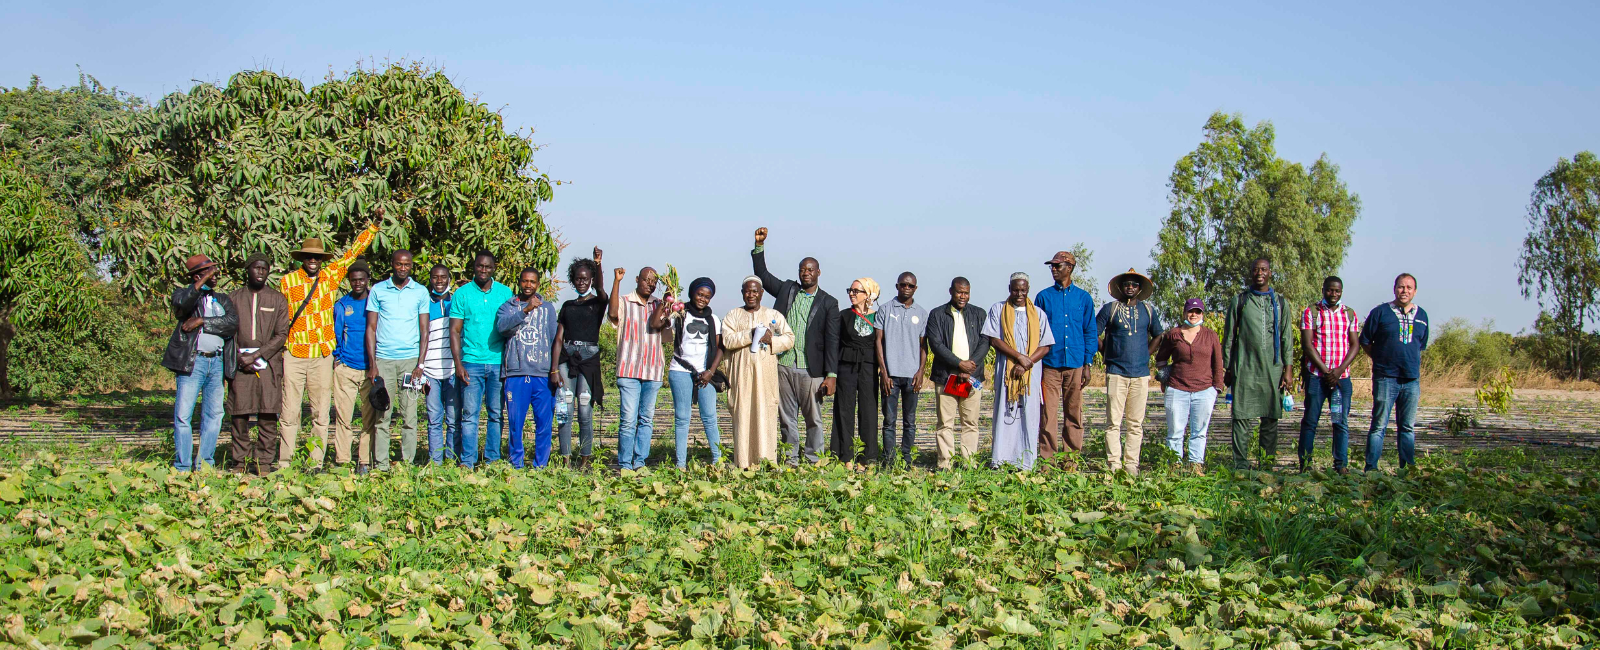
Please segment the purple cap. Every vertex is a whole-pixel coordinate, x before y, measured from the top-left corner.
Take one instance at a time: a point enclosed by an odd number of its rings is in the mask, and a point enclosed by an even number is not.
[[[1189,311],[1197,310],[1204,311],[1204,303],[1202,299],[1198,298],[1191,298],[1186,300],[1184,310],[1186,314]]]

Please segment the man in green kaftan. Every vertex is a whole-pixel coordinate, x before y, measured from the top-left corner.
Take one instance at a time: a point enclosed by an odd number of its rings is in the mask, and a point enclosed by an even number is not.
[[[1291,317],[1289,301],[1270,287],[1272,272],[1269,260],[1264,258],[1253,261],[1249,274],[1249,288],[1234,297],[1228,304],[1223,345],[1225,380],[1233,395],[1231,436],[1233,460],[1235,469],[1249,469],[1247,450],[1253,421],[1259,420],[1261,469],[1270,469],[1275,462],[1277,446],[1277,424],[1283,413],[1282,397],[1291,387],[1291,377],[1294,322]]]

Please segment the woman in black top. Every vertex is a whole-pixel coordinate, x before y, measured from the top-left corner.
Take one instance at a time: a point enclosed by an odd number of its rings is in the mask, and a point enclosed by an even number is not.
[[[575,415],[579,425],[579,456],[576,467],[584,468],[589,464],[593,451],[593,407],[602,403],[604,383],[601,379],[599,333],[609,301],[602,282],[595,281],[601,276],[601,248],[595,247],[593,259],[576,259],[568,267],[568,278],[579,297],[563,303],[558,313],[557,340],[561,342],[562,355],[554,380],[566,386],[576,397]],[[571,441],[572,417],[567,417],[559,426],[559,453],[570,461],[572,452]]]
[[[882,331],[873,326],[879,287],[871,278],[862,278],[855,281],[847,292],[852,307],[840,311],[839,362],[833,431],[830,449],[841,461],[855,462],[855,438],[858,430],[865,444],[865,450],[860,460],[864,463],[878,462],[880,451],[878,436],[878,370],[883,362],[881,341]]]

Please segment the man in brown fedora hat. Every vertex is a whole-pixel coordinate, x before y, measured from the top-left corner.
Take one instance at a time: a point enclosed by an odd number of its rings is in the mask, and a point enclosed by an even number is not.
[[[334,302],[341,294],[340,286],[350,266],[369,246],[378,230],[378,223],[371,223],[357,238],[351,247],[337,259],[325,248],[321,239],[309,238],[290,256],[301,263],[301,267],[283,276],[279,288],[291,307],[291,321],[284,365],[283,393],[278,456],[279,467],[287,467],[294,453],[301,422],[301,405],[303,397],[309,392],[313,418],[312,435],[325,444],[328,438],[329,412],[333,375],[332,353],[335,346],[332,309]],[[348,461],[349,450],[345,449],[337,456]],[[376,219],[383,219],[384,208],[376,209]]]
[[[1083,448],[1084,424],[1082,410],[1083,390],[1089,381],[1090,367],[1098,346],[1098,335],[1092,296],[1082,287],[1074,284],[1073,278],[1076,262],[1075,254],[1070,251],[1059,251],[1046,263],[1054,282],[1036,294],[1033,302],[1044,312],[1056,343],[1042,360],[1042,415],[1038,443],[1039,458],[1049,462],[1063,446],[1056,442],[1056,432],[1060,432],[1064,448],[1080,453]],[[1058,422],[1058,409],[1064,404],[1065,418]]]
[[[185,264],[190,283],[179,287],[172,294],[170,304],[177,321],[162,360],[162,365],[176,373],[176,393],[174,411],[175,470],[190,471],[214,464],[214,453],[224,413],[224,382],[233,376],[235,368],[235,345],[233,339],[238,326],[237,314],[229,297],[213,290],[219,267],[205,255],[197,254],[187,259]],[[203,395],[199,458],[194,458],[192,418],[196,400]]]
[[[1125,470],[1131,475],[1138,474],[1148,390],[1149,358],[1163,333],[1159,315],[1146,301],[1154,291],[1149,277],[1131,268],[1109,280],[1108,291],[1114,299],[1102,307],[1096,318],[1107,375],[1106,391],[1108,404],[1107,459],[1109,471]]]

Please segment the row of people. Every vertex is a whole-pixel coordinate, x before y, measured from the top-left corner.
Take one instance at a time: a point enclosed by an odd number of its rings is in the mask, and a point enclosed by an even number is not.
[[[1271,264],[1259,259],[1250,271],[1250,287],[1229,302],[1223,338],[1200,326],[1206,306],[1190,299],[1182,323],[1168,332],[1147,300],[1154,287],[1132,268],[1110,281],[1111,300],[1096,312],[1090,293],[1073,283],[1074,255],[1062,251],[1046,262],[1054,282],[1034,295],[1026,273],[1010,277],[1007,298],[986,311],[968,304],[970,285],[963,277],[951,281],[949,302],[930,311],[916,303],[917,277],[908,271],[897,278],[894,298],[879,304],[879,285],[868,277],[851,283],[845,308],[819,286],[820,263],[808,256],[792,281],[776,278],[764,263],[765,228],[756,231],[752,275],[740,284],[744,305],[719,318],[708,309],[717,287],[708,277],[690,282],[686,302],[655,296],[659,276],[645,267],[624,293],[625,269],[616,269],[609,298],[600,283],[602,251],[569,265],[567,278],[578,296],[556,308],[541,297],[540,272],[525,269],[515,292],[494,280],[498,262],[487,252],[473,258],[472,280],[453,290],[448,268],[432,267],[426,287],[412,278],[412,254],[394,252],[391,277],[375,285],[360,257],[377,230],[371,226],[337,259],[312,238],[291,255],[301,264],[270,288],[271,260],[257,253],[246,260],[245,286],[225,296],[213,290],[218,267],[201,254],[187,260],[191,281],[171,297],[178,321],[162,363],[176,372],[175,438],[179,470],[210,462],[224,410],[232,416],[234,470],[265,473],[288,464],[296,450],[301,398],[309,394],[313,415],[310,466],[320,469],[331,444],[338,463],[349,463],[355,402],[363,408],[357,472],[389,468],[390,428],[399,409],[402,460],[417,461],[416,406],[427,403],[429,461],[478,465],[478,414],[489,411],[481,462],[499,461],[504,425],[511,465],[544,466],[551,456],[553,413],[572,394],[574,416],[561,422],[559,453],[585,466],[593,455],[593,410],[603,399],[599,337],[602,318],[617,329],[616,387],[620,394],[618,463],[635,470],[648,459],[657,393],[665,376],[674,396],[677,465],[685,464],[690,420],[697,406],[714,461],[723,450],[715,408],[717,391],[729,391],[735,465],[777,461],[778,440],[788,443],[788,463],[818,460],[824,445],[821,422],[825,398],[835,399],[829,452],[845,461],[888,462],[916,445],[915,417],[925,377],[936,392],[938,466],[977,451],[980,391],[987,378],[994,391],[992,463],[1031,468],[1037,458],[1083,449],[1082,395],[1096,353],[1106,361],[1108,467],[1137,474],[1151,355],[1169,408],[1168,446],[1194,464],[1203,458],[1205,430],[1218,393],[1233,388],[1233,457],[1244,466],[1252,420],[1259,420],[1262,449],[1276,450],[1276,426],[1291,379],[1292,333],[1288,305],[1270,288]],[[1376,406],[1367,466],[1375,466],[1389,409],[1398,404],[1401,461],[1411,463],[1417,356],[1427,340],[1426,315],[1402,297],[1401,285],[1416,280],[1403,274],[1387,320],[1376,308],[1368,318],[1371,338],[1340,300],[1336,277],[1324,288],[1325,300],[1303,311],[1307,402],[1299,452],[1305,465],[1324,399],[1333,399],[1335,469],[1344,471],[1350,389],[1347,374],[1359,342],[1374,357]],[[193,402],[204,393],[199,460],[191,459]],[[523,446],[526,416],[535,417],[531,459]],[[673,358],[663,357],[663,337],[673,336]],[[997,354],[992,375],[983,368],[991,346]],[[574,422],[580,432],[576,451],[570,437]],[[345,279],[350,293],[335,298]]]

